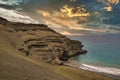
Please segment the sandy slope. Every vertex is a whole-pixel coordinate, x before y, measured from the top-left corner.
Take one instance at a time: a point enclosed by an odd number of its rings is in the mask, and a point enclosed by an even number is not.
[[[38,60],[33,56],[26,56],[18,51],[14,45],[13,42],[8,36],[13,36],[9,34],[4,32],[2,25],[0,25],[0,80],[114,80],[110,78],[99,74],[82,70],[69,67],[61,66],[55,66],[41,62]]]
[[[17,51],[14,47],[9,39],[10,38],[6,38],[8,37],[2,33],[4,32],[0,32],[0,80],[67,80],[61,76],[56,74],[55,72],[50,69],[46,68],[46,67],[43,63],[44,66],[43,67],[41,62],[41,64],[37,63],[36,63],[31,59],[30,59],[27,57],[23,55],[18,52]],[[46,66],[48,67],[50,66]]]

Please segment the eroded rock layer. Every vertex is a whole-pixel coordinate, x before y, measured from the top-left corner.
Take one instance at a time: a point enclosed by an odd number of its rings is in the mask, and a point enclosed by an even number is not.
[[[41,60],[49,63],[56,64],[61,64],[69,60],[70,58],[80,54],[83,54],[87,52],[86,50],[82,49],[83,46],[80,41],[72,40],[68,38],[67,37],[60,34],[51,29],[46,25],[42,24],[29,24],[10,22],[2,18],[0,18],[0,31],[6,36],[8,36],[8,38],[11,42],[12,45],[18,50],[22,53],[23,53],[27,56],[35,56]]]

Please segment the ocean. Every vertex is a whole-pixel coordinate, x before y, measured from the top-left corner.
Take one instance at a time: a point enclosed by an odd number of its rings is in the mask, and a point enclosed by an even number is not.
[[[88,52],[87,54],[81,55],[75,57],[75,60],[81,64],[79,67],[80,68],[87,70],[98,72],[101,72],[110,74],[120,76],[120,34],[103,34],[99,35],[95,35],[79,36],[68,36],[69,38],[81,41],[84,46],[84,47]]]

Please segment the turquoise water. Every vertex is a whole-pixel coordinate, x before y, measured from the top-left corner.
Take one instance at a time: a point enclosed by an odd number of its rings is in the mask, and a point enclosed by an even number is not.
[[[83,64],[95,66],[99,67],[98,66],[103,68],[104,67],[111,68],[120,69],[120,34],[106,34],[104,35],[98,35],[82,36],[69,36],[69,38],[77,40],[79,40],[84,44],[84,48],[88,51],[88,53],[84,55],[82,55],[75,57],[75,60]]]

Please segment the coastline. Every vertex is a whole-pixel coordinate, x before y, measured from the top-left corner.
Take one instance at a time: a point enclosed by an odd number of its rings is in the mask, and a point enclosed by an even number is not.
[[[17,28],[14,26],[15,27],[15,31],[13,27],[13,25],[11,28],[8,24],[8,27],[4,26],[5,22],[4,24],[4,20],[3,19],[3,23],[1,26],[0,43],[3,45],[0,45],[0,55],[3,55],[1,56],[0,57],[1,60],[0,65],[0,71],[2,71],[0,75],[0,80],[6,79],[8,78],[12,80],[23,80],[25,79],[23,78],[28,78],[24,80],[26,80],[30,79],[29,78],[33,80],[46,80],[46,76],[47,76],[47,80],[116,80],[102,74],[100,74],[93,72],[80,69],[79,69],[75,67],[66,66],[62,65],[63,66],[58,65],[54,65],[45,63],[41,60],[41,62],[37,55],[28,56],[24,54],[20,54],[24,52],[18,51],[23,49],[19,49],[17,48],[21,45],[18,43],[25,43],[23,39],[23,38],[27,38],[28,41],[32,41],[28,37],[29,34],[30,38],[32,37],[30,36],[34,36],[34,38],[39,37],[36,35],[34,35],[26,32],[26,30],[30,31],[28,26],[29,29],[24,29],[28,27],[21,27]],[[36,44],[34,47],[33,43],[34,44],[33,42],[29,42],[32,44],[26,45],[30,48],[29,46],[33,45],[35,50],[36,48]],[[51,30],[47,31],[46,30],[50,29],[44,26],[43,28],[45,28],[44,31],[47,32],[51,32],[49,31]],[[33,30],[32,32],[36,32],[36,30],[34,30],[35,27],[30,27],[30,29],[33,28]],[[55,34],[52,30],[51,35]],[[43,30],[39,30],[42,32],[43,35],[44,33]],[[20,33],[25,33],[24,35],[18,34]],[[36,28],[37,30],[39,26],[36,25],[37,28]],[[44,35],[47,36],[48,33]],[[18,36],[22,36],[22,38],[20,37]],[[57,35],[59,35],[60,34],[56,34]],[[74,43],[74,41],[71,42]],[[18,28],[23,28],[21,29]],[[67,57],[63,58],[64,59]],[[21,25],[23,25],[22,23]],[[4,29],[5,27],[5,31]],[[37,47],[39,47],[38,45]],[[26,48],[25,46],[24,48]],[[7,60],[6,58],[7,56]],[[71,61],[70,59],[69,61]],[[10,31],[9,29],[10,28]],[[13,35],[14,34],[16,35]],[[26,42],[26,39],[25,40]],[[3,72],[5,73],[2,73]]]
[[[100,75],[106,76],[112,78],[113,80],[115,79],[116,80],[117,79],[117,80],[120,80],[120,76],[119,75],[111,74],[110,73],[102,72],[102,71],[96,71],[96,70],[85,69],[85,66],[83,66],[83,64],[76,61],[75,60],[72,60],[68,62],[63,64],[65,66],[68,66],[73,68],[75,68],[80,70],[83,70],[89,72],[95,73],[99,75],[100,74]],[[83,68],[84,67],[84,68]]]

